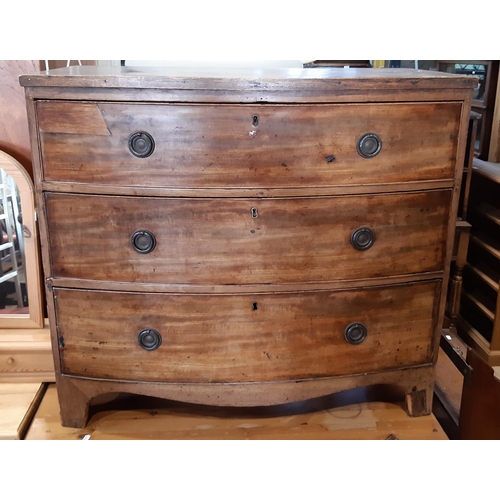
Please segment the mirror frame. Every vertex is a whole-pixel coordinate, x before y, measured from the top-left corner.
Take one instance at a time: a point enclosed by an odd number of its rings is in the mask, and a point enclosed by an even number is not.
[[[12,177],[17,185],[20,196],[23,225],[23,234],[26,230],[32,235],[28,238],[24,237],[26,283],[29,314],[0,314],[0,329],[44,328],[44,316],[42,304],[41,283],[40,285],[41,273],[38,240],[38,227],[36,221],[36,214],[33,181],[22,165],[15,159],[0,149],[0,167]]]

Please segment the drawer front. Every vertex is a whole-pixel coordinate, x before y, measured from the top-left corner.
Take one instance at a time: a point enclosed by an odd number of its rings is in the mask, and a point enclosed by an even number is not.
[[[440,289],[439,280],[408,285],[333,292],[239,295],[222,296],[120,293],[54,288],[60,343],[65,345],[60,350],[63,373],[97,378],[168,382],[255,382],[322,377],[360,373],[430,363],[435,321],[434,305]],[[346,331],[359,341],[363,331],[366,335],[359,345],[346,342]],[[161,345],[152,351],[139,346],[140,339],[148,347],[157,345],[161,336]]]
[[[55,102],[41,101],[37,105],[45,180],[120,186],[185,188],[260,188],[321,187],[389,183],[453,178],[461,109],[461,103],[348,104],[344,105],[245,105],[241,106]],[[369,159],[358,154],[357,142],[367,133],[377,134],[382,142],[380,152]],[[149,137],[134,135],[145,132],[152,137],[153,151],[147,157],[136,157],[137,153],[146,155],[150,152]],[[368,140],[364,150],[372,153],[374,144]]]
[[[144,283],[206,284],[211,285],[329,281],[402,275],[443,270],[446,245],[446,237],[451,190],[442,190],[416,193],[337,197],[280,199],[176,199],[81,195],[46,193],[46,202],[53,277]]]

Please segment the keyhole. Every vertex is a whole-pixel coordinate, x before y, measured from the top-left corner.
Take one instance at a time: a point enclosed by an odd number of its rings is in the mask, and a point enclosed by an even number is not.
[[[252,208],[251,210],[251,214],[252,218],[258,218],[258,213],[257,208]]]
[[[259,125],[259,119],[258,115],[253,115],[252,120],[252,124],[255,128],[256,127]]]
[[[258,310],[258,306],[257,302],[253,302],[252,305],[252,310],[254,311]]]

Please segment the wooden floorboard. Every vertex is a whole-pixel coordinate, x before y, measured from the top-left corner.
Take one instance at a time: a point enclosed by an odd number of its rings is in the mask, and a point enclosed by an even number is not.
[[[32,419],[44,392],[44,384],[38,383],[0,383],[0,439],[11,440],[23,439],[27,429],[31,423]]]
[[[81,440],[85,438],[95,440],[224,440],[279,440],[283,439],[328,440],[384,440],[389,439],[412,440],[442,440],[448,438],[434,415],[415,418],[409,417],[404,410],[401,394],[384,392],[378,387],[357,389],[339,394],[306,402],[263,408],[224,408],[185,404],[145,397],[124,396],[93,407],[92,416],[86,428],[76,429],[62,427],[59,418],[59,408],[55,386],[50,384],[26,435],[27,440]]]

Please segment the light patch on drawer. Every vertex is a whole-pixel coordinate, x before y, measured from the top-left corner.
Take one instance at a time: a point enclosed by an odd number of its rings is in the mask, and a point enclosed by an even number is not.
[[[44,133],[76,134],[83,135],[93,135],[110,136],[111,134],[106,124],[98,104],[85,103],[51,102],[39,102],[37,106],[37,112],[39,123],[40,131]]]

